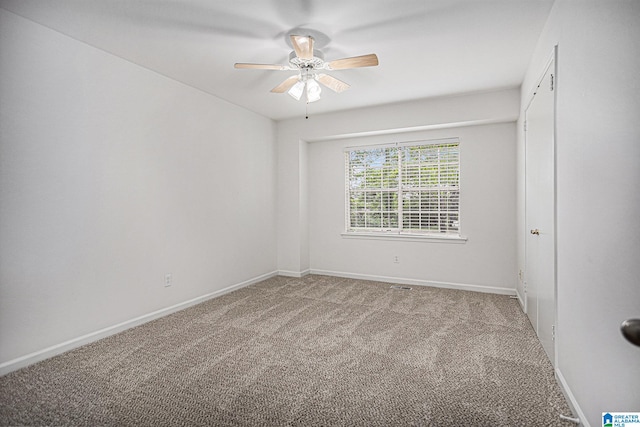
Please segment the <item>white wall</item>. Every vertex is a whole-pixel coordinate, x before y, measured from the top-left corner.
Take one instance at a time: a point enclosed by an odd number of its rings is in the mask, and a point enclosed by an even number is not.
[[[270,120],[142,68],[0,9],[0,364],[150,313],[276,271],[275,205],[276,187],[275,124]],[[164,288],[164,273],[173,273],[173,286]]]
[[[493,288],[514,289],[516,279],[515,234],[515,172],[516,133],[515,122],[499,124],[463,127],[370,137],[352,138],[309,143],[309,245],[312,270],[333,274],[345,274],[364,276],[391,277],[405,281],[435,282],[458,286],[483,287],[487,290],[499,291]],[[461,234],[469,239],[465,242],[408,241],[345,238],[340,235],[345,229],[345,171],[344,148],[371,144],[448,138],[459,137],[461,154],[460,201]],[[393,262],[397,255],[399,263]]]
[[[297,275],[312,271],[381,276],[397,278],[499,288],[513,290],[516,280],[515,235],[515,121],[518,115],[519,90],[512,89],[492,92],[425,100],[315,116],[278,122],[278,269],[288,274]],[[451,136],[465,135],[463,162],[467,163],[462,172],[463,211],[461,220],[470,241],[463,244],[428,243],[342,239],[339,233],[344,230],[344,165],[341,146],[400,138]],[[501,201],[496,205],[488,189],[477,184],[473,178],[483,174],[498,185]],[[497,233],[487,227],[485,221],[491,214],[505,226]],[[472,263],[466,273],[455,267],[458,255]],[[493,166],[489,171],[476,166],[486,159]],[[301,248],[309,248],[308,260],[301,256]],[[401,257],[399,265],[389,262],[395,254]]]
[[[640,349],[625,341],[619,331],[620,323],[627,318],[640,318],[640,124],[640,59],[638,55],[638,41],[640,37],[640,1],[573,1],[557,0],[536,49],[522,87],[522,113],[531,95],[534,84],[541,75],[554,45],[558,45],[556,149],[557,153],[557,273],[558,302],[557,347],[558,373],[580,414],[592,426],[601,425],[601,413],[607,411],[638,411],[640,407]],[[524,135],[519,130],[519,178],[523,182]],[[524,226],[519,216],[519,253],[523,254]],[[519,265],[524,265],[520,254]]]

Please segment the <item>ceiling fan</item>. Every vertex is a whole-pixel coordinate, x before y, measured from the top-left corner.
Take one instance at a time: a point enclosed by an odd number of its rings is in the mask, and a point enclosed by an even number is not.
[[[234,68],[243,69],[252,69],[298,71],[296,75],[289,77],[270,91],[274,93],[282,93],[286,92],[296,100],[300,100],[305,93],[307,102],[314,102],[320,99],[321,91],[320,83],[339,94],[348,89],[350,85],[321,71],[341,70],[362,67],[377,66],[379,62],[376,54],[371,54],[334,60],[325,62],[322,52],[314,49],[314,38],[311,36],[293,35],[289,38],[294,49],[289,56],[289,65],[242,63],[236,63]]]

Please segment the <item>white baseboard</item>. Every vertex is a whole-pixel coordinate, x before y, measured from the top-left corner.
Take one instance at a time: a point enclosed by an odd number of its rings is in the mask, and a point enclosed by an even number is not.
[[[310,269],[310,274],[314,274],[331,276],[367,280],[394,283],[398,284],[435,287],[461,290],[506,295],[516,295],[515,289],[511,288],[492,287],[488,286],[434,281],[402,278],[396,277],[379,276],[353,273]]]
[[[17,358],[0,364],[0,376],[5,375],[11,372],[35,363],[112,335],[184,309],[189,307],[230,292],[278,275],[278,271],[273,271],[204,295],[135,318],[64,342]]]
[[[300,278],[309,275],[311,270],[310,271],[309,269],[298,272],[286,270],[278,270],[277,273],[279,275],[289,277]]]
[[[588,420],[577,401],[561,372],[557,367],[555,370],[555,375],[557,380],[560,385],[561,390],[569,404],[574,416],[580,419],[580,426],[586,427],[590,427]]]
[[[515,294],[521,307],[524,313],[525,312],[526,314],[526,309],[524,301],[524,299],[516,287]]]

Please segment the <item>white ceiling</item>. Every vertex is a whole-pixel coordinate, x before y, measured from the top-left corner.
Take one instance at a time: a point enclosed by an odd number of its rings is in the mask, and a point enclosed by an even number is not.
[[[350,84],[352,88],[338,95],[325,88],[322,100],[309,105],[309,113],[320,113],[423,98],[519,86],[540,33],[554,0],[199,0],[0,0],[0,7],[127,60],[273,119],[303,116],[305,109],[304,101],[296,101],[287,95],[270,93],[270,89],[295,72],[289,71],[239,70],[233,68],[234,62],[249,62],[285,64],[291,48],[285,35],[295,28],[308,28],[327,35],[322,47],[326,60],[377,53],[380,66],[330,72],[336,77]]]

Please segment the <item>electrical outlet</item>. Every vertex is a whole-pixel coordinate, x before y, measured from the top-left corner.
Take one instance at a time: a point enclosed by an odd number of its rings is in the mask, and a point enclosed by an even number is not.
[[[523,279],[523,270],[520,269],[518,275],[521,282]]]
[[[398,256],[394,256],[394,261],[392,262],[396,263],[399,263],[399,258]]]
[[[164,286],[167,287],[171,286],[172,284],[172,275],[171,273],[167,273],[166,275],[165,273],[165,282]]]

